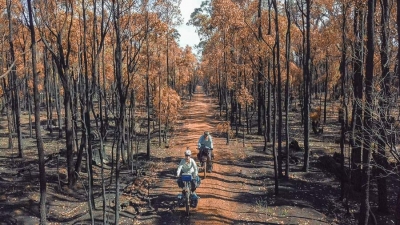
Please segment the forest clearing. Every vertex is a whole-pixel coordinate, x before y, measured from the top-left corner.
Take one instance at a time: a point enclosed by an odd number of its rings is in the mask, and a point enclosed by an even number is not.
[[[190,0],[195,6],[190,14],[181,7],[188,0],[0,0],[0,114],[0,223],[11,224],[316,224],[400,225],[400,99],[400,4],[398,0],[201,0]],[[175,173],[180,158],[185,167],[198,165],[188,156],[197,153],[196,142],[205,131],[210,131],[216,145],[214,171],[203,175],[202,183],[196,192],[200,198],[198,205],[193,204],[196,195],[190,196],[190,183],[195,177],[185,173],[184,189],[178,188]],[[198,44],[181,46],[181,38],[190,38],[193,32],[200,38]],[[182,24],[195,29],[190,34],[178,32]],[[184,210],[176,200],[178,196],[186,200]]]

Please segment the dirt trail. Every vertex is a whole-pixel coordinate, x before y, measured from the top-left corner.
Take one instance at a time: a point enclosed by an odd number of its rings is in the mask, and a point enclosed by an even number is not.
[[[322,219],[324,215],[312,209],[307,211],[307,215],[301,215],[302,209],[297,212],[286,209],[280,214],[275,207],[268,208],[266,196],[268,191],[273,192],[272,166],[266,155],[259,151],[255,151],[251,144],[246,147],[234,140],[227,146],[225,137],[219,137],[215,129],[218,122],[213,113],[218,112],[212,98],[205,95],[199,86],[191,101],[186,102],[177,128],[173,138],[170,143],[170,147],[160,154],[160,158],[165,157],[165,164],[159,172],[159,178],[156,188],[152,190],[152,195],[157,197],[154,203],[160,217],[157,224],[283,224],[327,224]],[[196,209],[191,208],[191,215],[187,218],[183,207],[171,210],[172,204],[181,190],[177,186],[175,177],[177,164],[182,157],[187,146],[192,150],[194,157],[197,153],[196,147],[198,139],[205,130],[210,131],[213,137],[215,158],[213,173],[207,175],[205,180],[200,173],[202,181],[197,193],[200,198],[199,203]],[[250,148],[252,151],[245,150]]]
[[[180,159],[183,158],[184,152],[187,146],[191,149],[196,160],[198,138],[205,130],[210,131],[213,137],[215,158],[213,173],[208,173],[205,180],[200,172],[201,184],[197,191],[197,193],[200,198],[197,208],[192,208],[190,217],[186,217],[184,213],[184,208],[178,208],[165,218],[160,219],[167,224],[173,223],[188,224],[233,224],[243,219],[247,221],[246,215],[252,211],[251,206],[241,201],[243,194],[249,192],[251,183],[246,183],[245,179],[239,177],[240,171],[227,162],[234,160],[239,152],[231,147],[226,145],[226,139],[219,137],[214,128],[218,122],[214,117],[215,109],[215,105],[211,98],[205,95],[199,86],[191,101],[186,102],[182,111],[181,119],[174,135],[174,137],[170,142],[170,148],[166,150],[166,154],[170,160],[164,168],[161,174],[166,175],[168,179],[162,179],[159,186],[153,190],[153,194],[158,195],[166,194],[171,197],[160,201],[173,201],[180,191],[175,181],[176,168]],[[168,203],[157,201],[158,206],[168,205]],[[259,191],[252,194],[263,194]]]

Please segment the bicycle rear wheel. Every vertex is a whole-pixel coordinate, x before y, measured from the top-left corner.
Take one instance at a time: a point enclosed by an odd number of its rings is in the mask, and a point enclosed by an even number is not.
[[[207,168],[207,161],[204,161],[203,165],[204,179],[206,178]]]

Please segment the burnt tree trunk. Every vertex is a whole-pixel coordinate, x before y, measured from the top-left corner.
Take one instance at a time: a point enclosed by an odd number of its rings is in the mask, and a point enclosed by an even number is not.
[[[361,104],[363,97],[363,76],[362,71],[363,53],[363,37],[364,23],[363,19],[364,15],[362,9],[357,8],[355,9],[354,24],[354,32],[357,37],[355,44],[355,57],[353,60],[354,75],[353,84],[354,95],[353,106],[352,123],[351,148],[351,161],[352,175],[351,175],[353,184],[356,191],[361,191],[361,157],[362,135],[362,109]]]
[[[286,150],[287,156],[286,154],[287,160],[286,158],[285,172],[285,176],[288,180],[289,176],[289,161],[290,155],[289,144],[288,144],[290,139],[289,136],[289,101],[290,95],[289,97],[290,90],[289,92],[290,82],[290,67],[289,63],[291,43],[291,32],[290,28],[291,20],[290,6],[291,2],[285,1],[285,9],[287,20],[288,28],[287,26],[286,37],[286,48],[285,46],[286,52],[285,51],[286,59],[286,74],[285,95],[285,128],[286,140],[285,138],[286,146]]]
[[[8,35],[10,51],[10,60],[11,70],[9,78],[9,87],[12,113],[13,117],[13,123],[16,135],[17,135],[18,153],[18,158],[24,158],[24,153],[22,147],[22,137],[20,119],[21,112],[20,108],[19,99],[19,85],[18,83],[15,62],[16,58],[15,57],[15,53],[13,39],[13,20],[11,16],[12,15],[11,8],[11,0],[7,0],[7,13],[9,24],[9,33]]]
[[[382,73],[381,90],[380,107],[378,108],[381,126],[379,128],[378,149],[378,153],[375,161],[380,166],[376,170],[377,179],[378,195],[378,212],[388,213],[388,205],[387,200],[388,196],[387,189],[386,172],[384,171],[388,168],[388,164],[385,151],[386,147],[387,140],[386,136],[387,120],[387,115],[389,115],[390,82],[389,63],[389,49],[388,40],[389,30],[388,26],[389,20],[389,7],[388,0],[381,0],[382,5],[381,22],[382,31],[381,34],[381,69]]]
[[[33,86],[34,92],[34,104],[35,126],[36,140],[38,152],[39,166],[40,195],[40,204],[39,208],[40,212],[40,224],[47,225],[46,214],[46,176],[45,169],[44,150],[40,126],[40,112],[39,97],[39,93],[38,89],[39,83],[36,61],[36,44],[35,31],[33,19],[33,15],[31,3],[31,0],[28,0],[29,22],[29,26],[31,39],[32,57]]]
[[[345,147],[344,149],[345,139],[346,126],[345,122],[347,119],[347,114],[345,114],[346,100],[346,95],[345,86],[347,69],[346,68],[346,62],[347,58],[346,53],[347,46],[346,41],[346,13],[344,13],[342,19],[342,43],[340,68],[341,78],[341,97],[342,95],[341,107],[339,115],[339,121],[341,125],[341,129],[340,148],[341,151],[340,158],[341,169],[344,171],[345,167],[344,156]],[[340,178],[341,184],[341,197],[339,197],[343,200],[345,196],[345,182],[344,178]],[[342,8],[343,12],[347,12],[347,5],[343,2]]]
[[[310,0],[306,0],[306,20],[305,29],[306,33],[305,40],[305,58],[303,63],[304,83],[304,104],[303,108],[304,112],[304,150],[305,148],[304,160],[303,171],[307,172],[309,167],[309,151],[310,153],[309,144],[309,138],[310,130],[309,132],[310,119],[309,114],[310,116],[310,97],[311,75],[310,65],[311,63],[311,55],[310,28],[311,30],[310,23],[310,14],[311,2]]]
[[[281,159],[283,153],[282,150],[282,135],[283,123],[282,102],[282,79],[281,70],[280,63],[281,65],[280,58],[280,41],[279,30],[278,11],[277,4],[276,0],[272,0],[273,8],[274,6],[275,16],[274,20],[275,24],[275,36],[276,54],[275,52],[277,71],[277,83],[275,84],[277,87],[277,104],[276,104],[278,115],[277,133],[278,149],[278,155]],[[282,160],[278,160],[278,172],[280,177],[283,177],[282,164]]]
[[[367,49],[365,75],[366,107],[365,106],[364,121],[365,125],[364,132],[363,164],[362,177],[362,195],[360,208],[360,212],[358,224],[361,225],[368,225],[369,216],[370,208],[369,200],[370,184],[370,174],[371,170],[370,165],[372,148],[371,146],[373,138],[371,134],[373,133],[373,120],[372,116],[374,112],[373,111],[373,91],[374,59],[374,20],[375,4],[375,0],[369,0],[368,3],[367,28]]]

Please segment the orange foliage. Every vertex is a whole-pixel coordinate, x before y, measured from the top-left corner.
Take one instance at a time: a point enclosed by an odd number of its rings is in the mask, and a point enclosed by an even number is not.
[[[320,107],[313,112],[311,112],[310,117],[313,122],[319,121],[321,117],[321,107]]]
[[[243,105],[247,104],[251,104],[254,100],[253,96],[252,96],[247,88],[246,88],[243,84],[240,89],[236,92],[236,98],[238,102],[239,103]]]
[[[160,95],[161,99],[160,100],[158,92],[153,93],[154,98],[153,103],[157,117],[161,119],[161,123],[167,124],[168,122],[169,127],[173,127],[178,118],[179,114],[179,109],[181,106],[181,101],[179,96],[176,92],[176,91],[168,87],[167,88],[163,88]],[[160,107],[159,109],[159,105],[160,103]]]
[[[219,123],[216,127],[216,131],[220,133],[227,133],[231,139],[234,135],[233,131],[230,129],[231,125],[230,127],[230,122],[228,121],[223,122]]]

